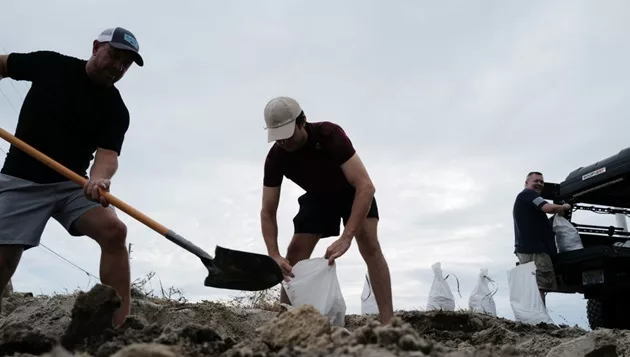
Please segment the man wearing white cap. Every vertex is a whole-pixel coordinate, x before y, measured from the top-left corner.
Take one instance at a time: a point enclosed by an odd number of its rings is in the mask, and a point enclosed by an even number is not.
[[[354,237],[367,267],[379,309],[381,322],[385,324],[390,323],[393,312],[389,269],[378,242],[377,229],[379,216],[374,194],[375,188],[351,141],[339,125],[326,121],[309,123],[300,105],[294,99],[287,97],[278,97],[269,101],[264,110],[264,116],[268,133],[268,142],[275,142],[269,151],[264,165],[263,198],[261,213],[261,226],[268,253],[282,268],[286,281],[293,277],[292,266],[301,260],[309,259],[319,239],[335,236],[340,237],[327,248],[325,256],[331,264],[348,250]],[[283,177],[287,177],[307,192],[298,199],[300,208],[294,219],[294,234],[287,250],[286,259],[280,255],[277,240],[278,227],[276,217]],[[285,293],[282,289],[281,302],[290,303]],[[344,223],[344,231],[340,232],[340,222]]]
[[[81,187],[14,146],[10,147],[0,174],[0,293],[14,274],[24,251],[39,245],[42,233],[49,219],[53,218],[73,236],[90,236],[101,248],[100,264],[100,278],[102,283],[112,286],[122,298],[120,309],[115,313],[113,324],[120,326],[130,311],[130,275],[128,253],[126,247],[126,227],[106,200],[100,194],[99,189],[109,192],[111,179],[118,168],[118,160],[129,124],[129,112],[114,84],[121,79],[133,62],[142,67],[144,62],[139,53],[138,41],[132,33],[120,27],[104,30],[93,42],[90,59],[84,60],[51,51],[38,51],[27,53],[12,53],[0,56],[0,76],[32,83],[20,111],[15,136],[88,180],[86,187]],[[88,176],[86,172],[93,158],[94,160]]]

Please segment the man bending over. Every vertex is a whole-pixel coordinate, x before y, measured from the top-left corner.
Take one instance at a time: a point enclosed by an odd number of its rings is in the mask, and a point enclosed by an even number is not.
[[[348,250],[355,236],[359,251],[367,266],[380,314],[382,324],[390,324],[393,313],[391,287],[389,269],[380,247],[377,235],[378,211],[374,196],[375,188],[365,168],[348,137],[339,125],[329,122],[308,123],[300,106],[293,98],[277,97],[268,102],[264,110],[264,116],[268,132],[268,142],[275,142],[269,151],[264,166],[263,192],[261,215],[261,227],[268,253],[280,266],[287,281],[292,277],[292,266],[302,260],[309,259],[319,239],[340,235],[326,250],[325,257],[331,264]],[[286,259],[281,256],[277,243],[278,227],[276,217],[283,177],[287,177],[307,192],[297,199],[300,207],[294,219],[294,234],[287,250]],[[281,303],[290,303],[285,291],[281,290]],[[340,234],[340,221],[344,223],[344,231]]]
[[[92,55],[87,61],[49,51],[39,51],[28,53],[16,53],[0,56],[0,76],[33,82],[26,96],[19,115],[15,136],[87,179],[87,170],[94,158],[87,185],[81,187],[12,145],[0,173],[0,291],[7,285],[14,273],[24,251],[39,245],[44,228],[51,216],[73,236],[89,236],[101,247],[100,266],[100,278],[102,283],[113,287],[122,298],[121,308],[115,314],[113,323],[120,326],[130,311],[130,277],[125,224],[118,219],[112,207],[100,194],[99,189],[109,192],[110,182],[118,167],[118,159],[129,123],[129,113],[115,84],[122,78],[133,62],[143,67],[137,41],[132,33],[122,28],[104,30],[92,44]]]
[[[547,202],[541,195],[544,185],[543,175],[538,172],[529,172],[526,178],[524,189],[517,195],[513,208],[513,215],[515,235],[515,253],[520,263],[524,264],[533,261],[536,267],[536,280],[544,304],[545,302],[545,293],[557,289],[557,283],[552,259],[557,253],[557,248],[555,242],[555,235],[549,220],[546,214],[561,214],[571,208],[569,204],[559,205]]]

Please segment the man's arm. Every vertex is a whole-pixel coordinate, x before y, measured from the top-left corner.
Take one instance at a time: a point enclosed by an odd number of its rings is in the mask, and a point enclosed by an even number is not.
[[[550,214],[554,214],[558,213],[561,214],[570,209],[571,209],[571,206],[567,204],[562,205],[552,204],[554,203],[545,202],[541,207],[540,205],[540,209],[546,213]]]
[[[95,155],[95,159],[90,171],[89,179],[84,188],[85,196],[95,201],[99,201],[103,206],[107,206],[109,204],[105,198],[100,195],[99,188],[109,193],[110,187],[110,180],[118,169],[118,152],[102,148],[98,148]]]
[[[24,80],[33,82],[44,81],[53,81],[59,77],[64,71],[64,62],[70,57],[51,51],[36,51],[27,53],[12,53],[4,55],[0,55],[0,76],[17,80]]]
[[[367,217],[375,192],[375,188],[369,176],[365,167],[357,153],[351,141],[341,126],[334,124],[329,124],[323,131],[324,147],[333,158],[336,163],[339,164],[346,178],[355,189],[355,195],[351,209],[351,213],[340,239],[347,238],[351,240],[356,234],[363,220]]]
[[[117,171],[118,167],[118,157],[121,153],[123,143],[126,132],[129,126],[129,113],[121,98],[116,98],[117,100],[110,104],[109,109],[111,110],[107,121],[109,125],[102,127],[96,140],[96,144],[97,148],[94,161],[89,174],[90,178],[84,188],[85,195],[94,200],[99,200],[103,206],[108,206],[107,200],[100,196],[99,188],[109,192],[111,179]]]
[[[117,171],[118,167],[118,158],[121,154],[125,136],[130,124],[130,117],[129,112],[121,98],[118,95],[109,105],[110,112],[108,114],[107,121],[108,125],[100,129],[96,142],[97,150],[95,156],[94,163],[90,171],[90,177],[92,180],[97,179],[111,179]]]
[[[350,216],[343,232],[342,236],[348,239],[352,239],[356,235],[361,223],[368,213],[375,193],[375,188],[369,176],[365,167],[357,153],[356,153],[347,161],[341,165],[342,171],[349,182],[355,189],[355,195],[352,206]]]
[[[530,202],[544,212],[550,214],[562,213],[568,210],[572,207],[567,204],[562,205],[558,205],[551,203],[547,201],[541,196],[536,192],[532,190],[529,190],[522,193],[522,199]]]
[[[277,216],[277,211],[279,204],[281,186],[272,187],[264,186],[263,184],[262,201],[262,207],[260,213],[262,234],[269,254],[271,256],[280,255],[277,240],[278,233]]]
[[[0,55],[0,78],[5,78],[9,76],[8,73],[7,65],[8,55]]]
[[[266,157],[264,165],[262,200],[262,205],[260,213],[261,225],[262,233],[269,255],[275,258],[280,257],[277,239],[278,235],[277,216],[277,211],[279,204],[281,189],[283,178],[283,171],[278,151],[272,147]],[[291,270],[287,262],[287,270]],[[282,262],[277,263],[282,264]]]
[[[99,148],[96,152],[94,162],[91,168],[90,173],[90,179],[111,179],[117,171],[118,167],[118,153],[115,151],[107,149]]]
[[[276,215],[280,197],[281,185],[268,186],[264,184],[263,187],[263,196],[261,214],[261,228],[265,243],[268,251],[268,255],[274,259],[281,269],[285,280],[287,281],[294,276],[290,262],[280,254],[277,242],[278,230]]]

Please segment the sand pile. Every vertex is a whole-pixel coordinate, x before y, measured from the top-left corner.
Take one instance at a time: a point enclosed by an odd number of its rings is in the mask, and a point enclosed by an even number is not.
[[[399,312],[392,326],[382,326],[372,317],[351,315],[346,317],[347,329],[331,326],[325,317],[309,306],[280,312],[230,308],[222,304],[207,302],[192,304],[146,298],[135,298],[132,307],[133,315],[121,328],[113,329],[111,323],[112,313],[120,302],[113,290],[107,286],[97,285],[88,292],[71,295],[48,297],[15,294],[5,298],[0,316],[0,356],[96,356],[100,357],[163,356],[281,357],[300,356],[533,356],[630,356],[630,331],[605,330],[590,332],[574,327],[546,325],[531,326],[477,314],[446,312]]]

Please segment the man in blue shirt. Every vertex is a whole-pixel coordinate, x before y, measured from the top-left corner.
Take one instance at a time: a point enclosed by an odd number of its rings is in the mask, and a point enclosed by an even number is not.
[[[572,208],[569,204],[557,205],[546,201],[541,195],[544,185],[543,175],[539,172],[529,172],[526,178],[525,187],[517,196],[514,203],[513,214],[515,237],[515,253],[521,265],[533,261],[536,267],[536,278],[543,302],[545,304],[545,293],[557,289],[556,279],[552,259],[557,253],[557,248],[555,242],[555,236],[547,214],[560,214]]]

